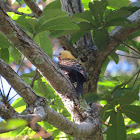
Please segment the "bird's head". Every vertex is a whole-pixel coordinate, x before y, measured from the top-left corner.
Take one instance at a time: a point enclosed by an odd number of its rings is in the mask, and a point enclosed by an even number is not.
[[[68,59],[72,59],[76,61],[78,60],[71,54],[72,53],[66,50],[63,51],[61,51],[58,56],[59,60]]]

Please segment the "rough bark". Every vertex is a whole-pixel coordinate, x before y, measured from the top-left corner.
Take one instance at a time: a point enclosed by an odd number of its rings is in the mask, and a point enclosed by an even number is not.
[[[0,17],[1,21],[0,26],[1,26],[0,30],[16,48],[30,60],[38,69],[41,73],[49,82],[52,86],[58,93],[65,105],[68,110],[72,115],[72,116],[77,118],[78,120],[75,121],[81,121],[79,120],[85,121],[86,125],[77,128],[78,124],[75,124],[77,129],[79,129],[71,133],[69,133],[67,127],[64,127],[68,120],[64,124],[64,119],[62,120],[63,124],[64,125],[60,127],[59,123],[54,120],[56,120],[54,117],[52,121],[52,115],[50,115],[50,119],[47,119],[47,121],[57,127],[61,130],[75,137],[81,137],[81,133],[82,133],[86,136],[86,140],[88,135],[91,139],[91,135],[95,134],[94,135],[97,137],[97,135],[100,136],[101,130],[101,126],[98,112],[97,112],[93,109],[92,109],[87,105],[84,109],[79,107],[81,106],[80,105],[79,101],[74,93],[75,91],[74,87],[64,74],[61,71],[57,66],[33,41],[28,35],[26,35],[24,31],[10,18],[7,15],[3,10],[1,6],[0,9]],[[95,133],[90,134],[87,132],[94,132],[95,130]],[[56,118],[59,118],[60,123],[61,122],[59,117],[57,115]],[[91,127],[93,128],[90,127],[90,131],[88,130],[89,126],[93,126]],[[73,125],[69,126],[69,127],[70,129]],[[12,81],[11,84],[12,86]]]
[[[96,104],[92,104],[92,106],[87,106],[83,108],[77,99],[75,94],[75,90],[73,86],[67,78],[56,65],[33,41],[12,19],[7,16],[0,4],[0,30],[19,51],[23,54],[38,68],[40,72],[57,92],[61,98],[66,107],[72,116],[76,118],[76,121],[80,123],[79,125],[70,121],[64,117],[48,107],[48,106],[44,105],[44,109],[47,116],[44,120],[48,122],[64,132],[72,136],[83,140],[86,139],[102,140],[103,138],[101,130],[101,123],[99,113]],[[99,78],[101,67],[108,55],[121,43],[119,40],[123,41],[130,35],[135,31],[139,29],[140,27],[136,28],[120,27],[116,27],[110,34],[111,38],[109,44],[108,43],[107,49],[103,52],[99,50],[94,46],[91,39],[90,34],[80,39],[71,49],[74,55],[77,56],[79,60],[81,60],[89,75],[89,80],[86,86],[86,91],[94,92],[97,88],[97,82]],[[80,0],[77,1],[73,0],[61,0],[62,5],[64,10],[70,13],[81,12],[83,11]],[[129,17],[129,20],[136,23],[140,23],[140,10],[139,10]],[[12,76],[9,78],[4,75],[4,71],[0,72],[6,77],[8,82],[22,95],[23,93],[19,90],[17,86],[12,83]],[[32,93],[33,91],[27,86],[21,80],[21,84],[25,85]],[[35,98],[34,103],[38,101],[36,95]],[[27,98],[32,99],[27,93]],[[66,49],[70,49],[69,46],[68,44]],[[67,38],[65,42],[67,45]],[[117,38],[117,40],[113,39],[112,38]],[[10,71],[10,68],[6,69]],[[29,101],[24,100],[28,103]],[[34,5],[36,3],[31,3]],[[24,98],[26,96],[21,96]],[[6,66],[4,69],[9,66]],[[29,4],[31,7],[33,6]],[[86,105],[86,103],[83,104]]]
[[[140,26],[136,27],[138,28],[122,27],[117,27],[112,31],[110,33],[110,40],[108,44],[108,45],[104,51],[99,50],[96,46],[94,46],[90,35],[89,34],[83,37],[75,44],[74,44],[73,48],[77,50],[78,57],[78,59],[82,61],[82,64],[86,69],[89,76],[89,79],[85,86],[85,93],[88,92],[93,92],[93,93],[97,91],[97,83],[99,79],[99,76],[101,72],[101,68],[103,64],[106,59],[111,53],[112,51],[116,49],[116,47],[134,32],[140,28]],[[83,11],[83,7],[81,6],[81,2],[80,0],[74,1],[76,0],[61,0],[62,8],[62,9],[71,15],[78,12],[82,12]],[[138,23],[139,26],[140,20],[140,15],[139,17],[140,11],[140,10],[139,10],[135,12],[135,13],[128,17],[129,20],[134,23]],[[116,40],[112,38],[116,38],[117,40]],[[117,41],[118,39],[120,41]],[[77,55],[75,55],[76,56],[77,58]]]
[[[38,16],[40,16],[42,14],[42,10],[36,5],[35,1],[31,0],[24,0],[26,4],[30,7],[31,7],[32,12],[33,12]]]
[[[81,138],[81,137],[85,139],[96,137],[99,135],[95,135],[95,133],[99,132],[101,126],[100,121],[97,116],[98,116],[98,110],[96,110],[94,103],[91,107],[92,111],[94,111],[94,116],[88,116],[93,119],[94,119],[93,122],[92,122],[87,119],[87,122],[89,123],[83,123],[77,124],[73,122],[72,122],[46,105],[46,103],[44,99],[38,96],[35,96],[39,99],[33,101],[32,104],[28,104],[28,106],[26,110],[24,111],[25,113],[25,115],[21,115],[17,113],[13,112],[11,112],[11,110],[5,108],[4,106],[0,105],[0,113],[2,117],[6,120],[10,119],[11,118],[17,119],[20,118],[24,119],[28,122],[30,127],[38,133],[41,128],[38,126],[32,128],[33,123],[35,126],[37,121],[46,121],[56,127],[60,130],[72,136],[77,138]],[[7,68],[6,72],[2,70],[0,73],[1,75],[5,76],[5,73],[12,73],[13,77],[17,77],[17,79],[20,79],[16,82],[20,82],[19,90],[18,87],[14,87],[16,88],[14,89],[19,91],[19,93],[24,100],[24,101],[28,102],[29,101],[25,98],[30,98],[30,96],[34,96],[35,95],[33,90],[30,90],[30,93],[27,92],[26,97],[24,94],[26,93],[22,92],[22,88],[25,85],[23,81],[4,61],[0,59],[0,65],[1,69],[3,69]],[[12,80],[6,77],[5,77],[8,82],[9,82]]]

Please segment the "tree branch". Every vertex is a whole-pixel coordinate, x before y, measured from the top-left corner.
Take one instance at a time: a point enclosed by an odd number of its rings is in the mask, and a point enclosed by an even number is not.
[[[0,21],[1,19],[0,26],[0,30],[16,48],[23,54],[38,68],[40,72],[47,80],[58,93],[64,103],[64,104],[73,117],[75,117],[82,121],[88,122],[89,123],[82,124],[81,127],[77,127],[80,125],[72,123],[69,124],[74,125],[74,128],[71,134],[72,136],[77,137],[78,133],[80,133],[79,137],[83,136],[81,133],[87,132],[86,138],[87,137],[91,135],[94,135],[95,139],[102,139],[100,122],[100,118],[99,115],[94,115],[96,114],[88,105],[83,109],[78,106],[80,106],[79,101],[74,93],[75,93],[75,89],[74,87],[64,74],[57,66],[33,41],[14,21],[10,18],[8,16],[4,11],[2,7],[0,5]],[[58,117],[56,114],[56,118],[52,121],[52,113],[50,113],[50,118],[48,118],[48,122],[53,125],[57,127],[64,132],[68,133],[68,126],[67,124],[69,120],[66,121],[66,122],[62,119],[65,123],[63,124],[67,126],[67,127],[63,126],[62,123],[60,124],[56,121]],[[86,129],[90,127],[90,130]],[[92,134],[88,134],[91,132],[92,130]],[[13,84],[11,80],[11,85]],[[18,88],[20,87],[16,87],[14,88]],[[75,130],[76,128],[76,132],[75,134]]]
[[[32,13],[33,14],[29,14],[17,11],[13,9],[5,2],[3,1],[5,0],[1,0],[1,5],[3,5],[5,10],[7,11],[5,12],[14,12],[15,14],[24,15],[31,17],[38,17],[36,15]]]
[[[27,121],[28,122],[28,126],[33,129],[33,130],[39,134],[39,137],[40,135],[43,139],[48,140],[53,140],[53,139],[49,133],[43,128],[38,124],[37,123],[37,122],[42,121],[42,116],[36,114],[20,115],[16,113],[10,113],[12,112],[8,109],[7,109],[0,105],[0,113],[2,118],[6,120],[13,119],[23,119]],[[0,133],[5,133],[11,131],[16,129],[7,130],[3,129],[0,129]]]
[[[7,109],[3,108],[5,107],[0,106],[0,113],[4,119],[6,115],[7,116],[6,119],[12,119],[10,118],[19,119],[23,119],[30,123],[30,127],[32,128],[36,122],[44,120],[53,125],[64,132],[74,137],[78,138],[83,137],[81,138],[91,137],[95,137],[95,133],[100,129],[99,123],[97,119],[96,120],[94,123],[87,123],[77,124],[73,122],[72,122],[60,114],[53,110],[48,106],[44,103],[44,105],[42,106],[39,105],[42,104],[40,101],[37,101],[35,104],[37,105],[36,110],[40,110],[40,108],[44,109],[45,113],[43,116],[41,114],[37,114],[39,113],[39,111],[35,111],[36,114],[19,115],[14,113],[12,113]],[[42,114],[42,111],[41,112]]]
[[[95,82],[96,85],[98,80],[97,77],[99,77],[100,71],[103,64],[106,59],[120,44],[124,41],[133,33],[139,29],[140,29],[140,10],[137,10],[137,11],[128,17],[128,21],[129,20],[133,23],[137,23],[138,25],[138,27],[136,28],[121,26],[116,27],[113,31],[111,31],[109,35],[110,35],[110,41],[107,47],[104,51],[98,51],[98,52],[95,57],[94,60],[95,58],[94,66],[95,66],[97,67],[92,67],[94,72],[93,78],[97,80],[95,80],[96,84]]]
[[[45,105],[45,111],[44,115],[43,112],[40,108],[35,110],[41,110],[41,112],[34,111],[36,112],[34,113],[42,114],[44,117],[46,112],[47,116],[45,119],[45,121],[46,121],[53,125],[64,132],[68,134],[70,134],[75,137],[77,137],[77,135],[80,137],[84,130],[85,134],[88,130],[87,136],[91,135],[90,133],[94,132],[95,130],[99,130],[100,124],[100,119],[95,117],[92,123],[84,123],[81,125],[76,124],[70,121],[66,118],[61,115],[47,106]],[[32,99],[28,99],[35,95],[32,89],[27,85],[25,85],[25,83],[10,67],[2,60],[0,60],[0,69],[1,75],[3,75],[12,86],[13,84],[13,86],[17,84],[20,83],[20,85],[15,86],[15,90],[18,91],[23,98],[27,103],[31,102],[30,104],[31,106],[32,101],[34,101],[34,105],[37,106],[43,103],[42,102],[38,97],[38,100]],[[16,115],[19,117],[27,120],[31,120],[32,118],[29,119],[28,117],[32,117],[34,116],[29,114],[27,118],[23,118],[26,116],[21,115],[23,116]],[[88,111],[90,112],[97,113],[99,112],[93,109],[91,110]],[[8,117],[12,118],[13,114],[10,112],[9,112],[10,114]],[[86,114],[81,114],[87,118],[87,122],[89,122],[88,118],[84,115]],[[21,87],[28,90],[24,90],[24,92],[21,91],[23,91],[21,88]],[[69,130],[69,128],[74,128],[71,130]],[[3,112],[5,113],[9,111],[7,111]],[[92,118],[92,114],[90,114],[91,116]],[[94,116],[98,116],[97,114]],[[14,77],[15,79],[13,79]],[[12,78],[13,80],[11,80]],[[12,81],[14,80],[14,82]],[[85,135],[84,133],[83,135]],[[59,121],[56,121],[57,120]]]
[[[37,96],[35,95],[33,91],[23,80],[23,79],[20,78],[15,71],[2,60],[0,58],[0,73],[8,82],[17,92],[19,94],[23,97],[24,101],[28,104],[32,104],[33,102],[37,100]]]
[[[116,53],[117,55],[127,57],[136,59],[140,59],[140,57],[131,56],[129,55],[124,55]]]
[[[140,29],[140,10],[137,10],[137,11],[128,17],[128,20],[132,22],[133,23],[135,23],[139,25],[135,28],[122,26],[117,27],[112,31],[110,33],[110,41],[105,51],[99,53],[99,58],[103,57],[102,58],[102,60],[106,58],[109,54],[110,55],[111,52],[124,41],[133,33],[139,29]]]
[[[30,87],[33,88],[35,80],[36,80],[39,72],[36,70],[36,72],[31,82]]]
[[[74,104],[71,100],[73,95],[73,99],[76,99],[76,94],[73,94],[76,92],[74,87],[70,81],[58,67],[51,59],[48,55],[43,52],[37,45],[12,19],[3,11],[1,5],[0,7],[0,19],[2,19],[0,23],[0,30],[9,40],[15,47],[31,61],[33,65],[34,65],[38,68],[40,72],[46,79],[50,84],[59,94],[63,101],[64,99],[66,103],[66,104],[64,105],[69,106],[70,110],[73,110]],[[11,78],[11,80],[11,86],[13,83]],[[71,99],[66,98],[68,97],[71,98]]]
[[[42,14],[42,10],[38,7],[34,0],[24,0],[25,2],[37,16],[40,16]]]

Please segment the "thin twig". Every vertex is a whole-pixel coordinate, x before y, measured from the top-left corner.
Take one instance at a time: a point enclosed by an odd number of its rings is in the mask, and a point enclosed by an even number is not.
[[[25,58],[25,56],[24,56],[21,62],[17,71],[17,73],[18,73],[22,65]]]
[[[12,98],[7,101],[9,102],[15,97],[19,94],[17,92]]]
[[[134,51],[140,55],[140,52],[129,46],[128,44],[122,43],[123,44],[126,46],[130,49]]]
[[[118,39],[115,38],[110,36],[111,38],[119,42],[119,43],[124,45],[130,49],[134,51],[140,55],[140,52],[131,47],[127,44]]]
[[[34,84],[35,81],[37,77],[39,72],[38,71],[36,68],[36,72],[34,76],[32,81],[31,82],[30,87],[33,88]]]
[[[25,58],[24,56],[18,68],[17,73],[18,73],[22,65]],[[12,88],[12,86],[11,86],[6,97],[8,98],[6,99],[8,99],[10,92]],[[15,96],[8,100],[11,101],[17,94]]]
[[[4,90],[2,80],[2,76],[0,76],[0,79],[2,88],[1,92],[4,96]]]
[[[29,17],[38,17],[36,15],[32,13],[33,14],[28,14],[14,10],[12,8],[11,12],[15,12],[13,13],[20,15],[25,15]]]
[[[136,75],[140,73],[140,68],[131,78],[130,80],[125,83],[124,88],[126,84],[127,85]]]
[[[132,40],[131,41],[135,46],[136,47],[137,47],[136,43]]]
[[[140,72],[139,72],[136,77],[135,82],[134,80],[133,87],[134,85],[137,80],[139,76]]]
[[[138,59],[140,59],[140,57],[131,56],[127,55],[124,55],[116,53],[117,55],[122,56],[133,58]]]

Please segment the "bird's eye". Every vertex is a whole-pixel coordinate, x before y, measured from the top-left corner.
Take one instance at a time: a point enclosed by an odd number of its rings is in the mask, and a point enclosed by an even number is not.
[[[59,55],[62,55],[60,52]]]

